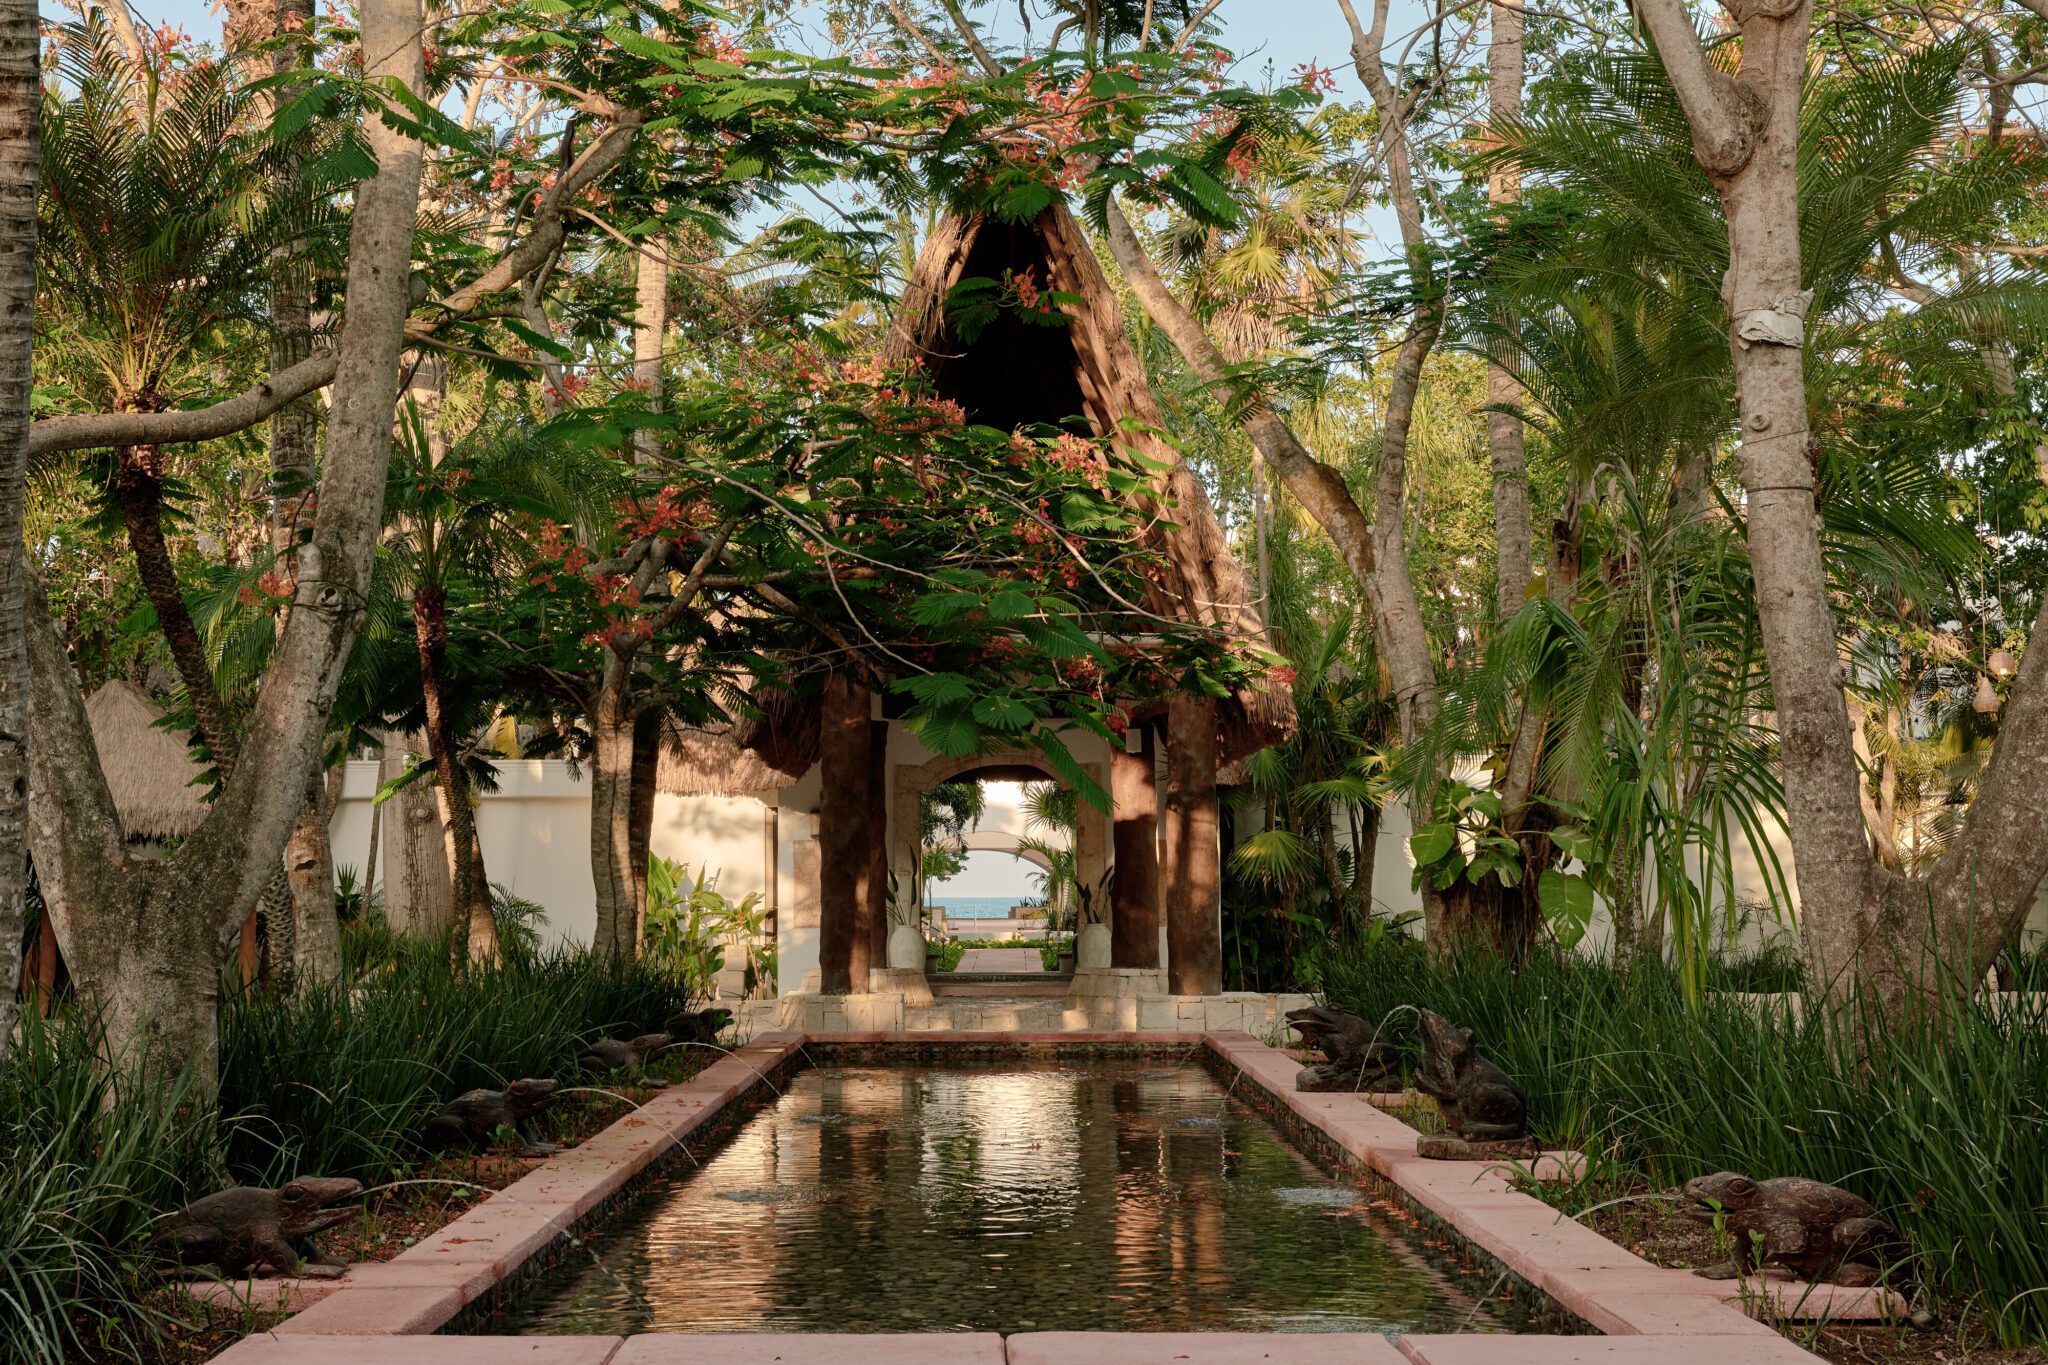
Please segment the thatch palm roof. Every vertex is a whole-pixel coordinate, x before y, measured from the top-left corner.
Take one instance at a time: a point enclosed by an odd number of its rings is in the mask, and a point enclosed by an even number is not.
[[[1150,538],[1169,571],[1154,591],[1150,609],[1179,620],[1219,626],[1240,639],[1264,642],[1265,630],[1243,573],[1200,483],[1161,436],[1164,420],[1124,326],[1120,305],[1079,225],[1063,204],[1055,204],[1028,224],[1005,224],[981,215],[950,215],[935,228],[922,250],[884,348],[887,360],[923,362],[941,395],[962,403],[971,419],[1002,428],[1084,414],[1096,432],[1160,464],[1144,509],[1152,518]],[[959,338],[946,314],[945,297],[964,278],[993,278],[1034,268],[1046,287],[1074,297],[1065,331],[1003,314],[968,345]],[[1285,686],[1275,683],[1264,689],[1244,689],[1222,706],[1222,757],[1229,762],[1281,740],[1294,730],[1293,698]]]
[[[105,683],[85,701],[86,711],[94,742],[122,828],[129,840],[180,838],[194,832],[206,814],[201,766],[192,759],[184,740],[156,725],[164,713],[141,688],[122,679]]]
[[[791,771],[778,766],[743,743],[744,730],[730,725],[699,728],[665,726],[657,776],[658,791],[682,795],[740,795],[783,787],[796,782],[809,765],[807,761]]]
[[[1200,483],[1161,436],[1164,420],[1124,326],[1118,302],[1079,223],[1058,203],[1027,224],[1007,224],[979,215],[948,215],[925,241],[882,351],[885,360],[921,362],[941,395],[960,404],[971,420],[1002,429],[1084,415],[1094,430],[1160,466],[1141,508],[1150,518],[1149,542],[1161,553],[1167,571],[1153,589],[1149,609],[1172,619],[1221,627],[1237,639],[1263,642],[1266,632],[1240,566]],[[663,790],[748,792],[794,780],[817,755],[816,705],[774,693],[756,699],[763,715],[727,729],[682,732],[663,750]],[[1005,310],[968,344],[957,334],[944,308],[947,295],[963,278],[994,278],[1028,269],[1046,288],[1074,298],[1066,329],[1026,321]],[[1229,764],[1289,736],[1296,722],[1291,690],[1277,680],[1264,688],[1245,688],[1219,705],[1220,759]]]

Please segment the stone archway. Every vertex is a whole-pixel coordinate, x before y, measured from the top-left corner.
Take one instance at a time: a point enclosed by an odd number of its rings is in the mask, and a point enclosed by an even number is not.
[[[900,763],[893,765],[890,809],[896,813],[889,832],[889,864],[891,877],[901,888],[916,885],[918,822],[916,814],[921,793],[945,782],[963,779],[1049,781],[1066,785],[1040,754],[1031,750],[1011,750],[963,757],[939,756],[920,764]],[[1101,888],[1108,868],[1109,820],[1103,812],[1085,801],[1079,803],[1079,828],[1076,834],[1076,873],[1082,887]],[[1106,775],[1100,763],[1081,765],[1091,778],[1106,788]],[[1105,917],[1109,914],[1108,896],[1097,894],[1097,915]],[[1026,857],[1013,846],[999,849]],[[1013,841],[1014,835],[992,835]]]

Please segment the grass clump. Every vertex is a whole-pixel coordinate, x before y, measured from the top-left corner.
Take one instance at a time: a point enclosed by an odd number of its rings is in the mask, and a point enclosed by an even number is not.
[[[393,936],[374,918],[346,927],[343,981],[297,994],[227,992],[220,1023],[220,1089],[211,1103],[183,1089],[144,1090],[107,1071],[84,1024],[70,1011],[44,1021],[29,1011],[0,1080],[0,1362],[148,1358],[177,1302],[150,1299],[160,1277],[146,1252],[150,1233],[161,1216],[229,1184],[276,1184],[296,1174],[346,1175],[377,1184],[418,1161],[413,1135],[436,1106],[466,1089],[528,1076],[567,1076],[582,1045],[597,1037],[643,1033],[689,1002],[678,979],[644,964],[564,951],[512,953],[497,966],[458,965],[450,942]]]
[[[1941,1018],[1890,1030],[1844,1031],[1777,1005],[1709,993],[1697,1007],[1687,1007],[1675,976],[1655,962],[1624,976],[1573,955],[1539,951],[1514,964],[1488,954],[1430,955],[1419,943],[1393,936],[1332,950],[1323,966],[1330,1000],[1374,1022],[1415,1055],[1415,1019],[1396,1006],[1422,1005],[1475,1030],[1479,1047],[1516,1077],[1528,1094],[1532,1127],[1547,1144],[1579,1146],[1611,1171],[1633,1172],[1659,1189],[1714,1170],[1734,1169],[1756,1176],[1802,1175],[1842,1186],[1868,1199],[1908,1237],[1927,1285],[1954,1309],[1975,1313],[2006,1344],[2048,1341],[2048,1010],[2036,999],[1999,1008],[1984,998],[1956,1002]]]

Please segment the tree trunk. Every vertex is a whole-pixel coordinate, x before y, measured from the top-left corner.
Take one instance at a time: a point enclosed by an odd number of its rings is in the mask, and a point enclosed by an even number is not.
[[[634,904],[643,920],[647,902],[648,868],[651,852],[651,839],[659,790],[658,785],[663,730],[661,712],[654,708],[646,708],[636,717],[629,797],[630,835],[629,853],[634,875]]]
[[[1487,428],[1493,475],[1493,502],[1497,565],[1496,577],[1497,611],[1504,618],[1522,607],[1531,579],[1533,553],[1524,438],[1521,421],[1501,408],[1515,406],[1523,398],[1516,372],[1504,364],[1489,363],[1487,371]],[[1524,76],[1524,15],[1519,1],[1494,0],[1490,5],[1489,78],[1489,122],[1497,130],[1520,117]],[[1496,222],[1507,222],[1507,209],[1519,203],[1520,175],[1518,167],[1500,164],[1488,176],[1488,199],[1497,209]]]
[[[300,554],[292,617],[241,738],[244,754],[198,829],[167,858],[130,863],[86,721],[77,683],[36,579],[29,575],[33,729],[31,842],[39,875],[81,994],[93,999],[116,1040],[138,1029],[158,1045],[147,1061],[153,1077],[189,1064],[197,1089],[210,1093],[216,1081],[212,1015],[221,952],[243,913],[281,865],[283,848],[317,759],[340,675],[362,619],[379,534],[400,354],[409,304],[409,266],[421,171],[420,146],[371,113],[362,126],[378,172],[357,186],[351,228],[345,320],[335,364],[334,404],[312,543]],[[366,79],[396,78],[416,92],[424,85],[418,0],[365,0],[358,10]],[[124,951],[101,954],[98,945],[119,943]]]
[[[635,293],[633,382],[647,392],[650,411],[661,411],[663,396],[663,354],[667,328],[669,272],[665,242],[658,235],[640,242],[635,257]],[[639,430],[633,436],[635,462],[651,465],[661,452],[661,434],[654,430]]]
[[[315,775],[308,785],[308,798],[287,842],[285,861],[295,919],[293,970],[294,985],[300,990],[330,984],[339,978],[341,969],[340,929],[335,906],[335,880],[328,825],[346,766],[345,760],[325,776]]]
[[[1220,922],[1221,873],[1216,789],[1217,737],[1215,706],[1211,699],[1175,693],[1168,701],[1165,896],[1168,992],[1174,995],[1210,995],[1222,990]]]
[[[1111,966],[1119,969],[1157,969],[1159,965],[1160,889],[1154,748],[1149,727],[1145,729],[1139,753],[1129,753],[1120,745],[1110,751],[1113,861],[1111,932]]]
[[[820,992],[837,995],[867,991],[873,929],[868,922],[867,886],[872,832],[870,817],[871,735],[869,689],[849,678],[835,674],[824,685],[820,740],[822,790],[818,815],[820,856]]]
[[[426,783],[417,780],[404,787],[387,803],[392,813],[392,828],[385,853],[385,906],[389,923],[400,931],[426,936],[448,933],[455,926],[452,880],[437,801]],[[410,754],[426,750],[426,737],[416,732],[402,737],[394,732],[386,736],[387,750],[398,745]]]
[[[40,158],[40,81],[37,7],[26,0],[9,0],[0,10],[0,1070],[5,1068],[13,1032],[20,947],[24,928],[28,859],[29,720],[30,708],[25,612],[23,523],[33,368],[36,208]]]
[[[641,905],[636,889],[644,884],[644,862],[636,876],[634,848],[632,794],[635,759],[635,722],[622,674],[618,681],[609,678],[596,689],[588,714],[593,744],[587,768],[591,789],[591,854],[596,907],[595,948],[602,953],[628,957],[638,952],[642,934]]]
[[[489,886],[482,862],[469,781],[462,760],[446,679],[446,594],[437,587],[416,588],[413,606],[426,723],[424,732],[436,771],[437,793],[453,886],[453,901],[457,923],[466,928],[469,960],[489,963],[499,957]]]

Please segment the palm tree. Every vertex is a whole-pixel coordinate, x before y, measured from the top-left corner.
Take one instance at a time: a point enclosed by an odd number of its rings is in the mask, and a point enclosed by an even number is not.
[[[11,983],[0,991],[0,1068],[5,1066],[12,1032],[27,884],[28,674],[22,520],[27,481],[28,427],[34,383],[33,366],[37,187],[41,144],[38,16],[35,4],[15,0],[0,11],[0,982]]]
[[[1554,820],[1574,847],[1610,853],[1587,864],[1629,936],[1637,902],[1648,900],[1647,948],[1661,919],[1680,939],[1687,962],[1703,954],[1716,867],[1725,868],[1731,825],[1771,869],[1766,823],[1784,815],[1769,736],[1754,720],[1768,707],[1745,548],[1733,531],[1741,509],[1714,504],[1712,469],[1734,426],[1733,381],[1719,291],[1728,249],[1713,197],[1691,157],[1687,122],[1653,60],[1601,56],[1553,78],[1496,155],[1524,167],[1541,190],[1497,242],[1463,343],[1515,364],[1529,393],[1524,414],[1565,471],[1574,511],[1552,567],[1551,602],[1531,607],[1480,668],[1452,683],[1433,745],[1437,756],[1510,745],[1508,695],[1528,691],[1551,709],[1532,824]],[[1958,84],[1955,54],[1935,51],[1905,63],[1823,80],[1807,103],[1801,181],[1811,306],[1808,375],[1827,563],[1841,600],[1942,602],[1982,550],[1948,515],[1949,475],[1895,403],[1856,398],[1874,353],[1928,381],[1983,394],[1992,382],[1985,341],[2047,316],[2039,286],[1985,272],[1945,274],[1946,288],[1921,287],[1913,309],[1896,307],[1898,281],[1928,267],[1943,243],[1990,231],[2023,191],[2027,172],[2006,156],[1970,157],[1936,175],[1926,159]]]
[[[334,238],[332,197],[307,177],[294,177],[290,194],[279,195],[268,170],[277,152],[252,125],[255,105],[229,65],[203,61],[166,69],[136,68],[96,20],[66,32],[62,80],[49,93],[39,215],[38,297],[45,372],[87,410],[149,412],[175,407],[188,388],[209,387],[216,366],[236,360],[233,341],[246,342],[247,360],[260,363],[273,252],[285,246]],[[234,761],[235,734],[189,611],[167,534],[184,491],[169,454],[158,445],[116,449],[104,471],[105,487],[198,722],[199,735],[225,773]],[[137,85],[149,91],[148,100],[130,98]]]

